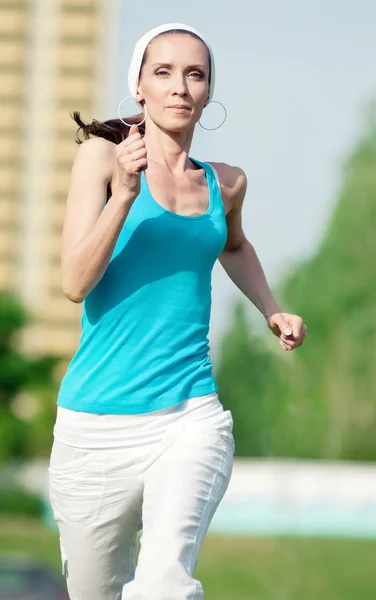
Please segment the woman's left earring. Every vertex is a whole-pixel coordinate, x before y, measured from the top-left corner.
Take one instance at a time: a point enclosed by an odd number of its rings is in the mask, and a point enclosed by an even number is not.
[[[199,124],[204,130],[212,131],[220,128],[225,122],[227,118],[227,111],[225,107],[221,102],[217,101],[210,101],[208,105],[209,107],[209,104],[218,104],[222,107],[224,112],[224,116],[222,122],[217,127],[211,128],[206,127],[202,125],[202,124],[200,119]]]

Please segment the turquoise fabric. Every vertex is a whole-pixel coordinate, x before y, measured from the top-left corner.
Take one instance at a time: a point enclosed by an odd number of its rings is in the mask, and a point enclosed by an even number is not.
[[[149,190],[144,172],[141,181],[141,191],[134,203],[121,231],[105,275],[83,302],[82,331],[79,347],[72,360],[62,381],[58,397],[58,405],[72,410],[104,414],[142,414],[166,408],[189,398],[212,393],[217,389],[209,354],[208,336],[211,305],[211,276],[213,267],[225,244],[227,232],[224,207],[215,175],[210,165],[194,160],[200,166],[205,169],[209,192],[209,205],[206,213],[191,217],[178,215],[165,209],[154,200]]]

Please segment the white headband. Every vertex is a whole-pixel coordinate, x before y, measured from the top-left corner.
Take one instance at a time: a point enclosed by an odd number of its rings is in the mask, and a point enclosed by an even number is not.
[[[157,27],[151,30],[138,40],[135,46],[128,74],[128,83],[131,95],[134,99],[136,97],[140,73],[142,62],[146,48],[152,39],[162,33],[178,29],[193,33],[197,36],[204,42],[208,49],[210,54],[211,67],[210,72],[210,83],[209,100],[211,100],[214,92],[215,74],[214,55],[209,45],[200,33],[193,28],[189,26],[178,23],[169,23]]]

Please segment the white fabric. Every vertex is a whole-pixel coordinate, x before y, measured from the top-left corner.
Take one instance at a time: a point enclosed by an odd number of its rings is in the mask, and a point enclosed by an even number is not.
[[[144,414],[126,415],[99,414],[80,412],[57,407],[57,416],[54,428],[54,438],[63,443],[78,448],[90,449],[129,448],[139,444],[152,443],[160,438],[160,423],[165,429],[180,419],[188,420],[195,419],[197,414],[201,420],[205,418],[210,419],[211,423],[223,426],[224,416],[228,421],[227,426],[232,425],[232,417],[229,411],[224,412],[216,392],[208,395],[192,398],[168,408]]]
[[[234,447],[231,412],[224,411],[216,393],[198,398],[194,398],[173,407],[145,415],[90,415],[59,409],[55,432],[64,442],[55,437],[49,469],[51,503],[59,529],[63,564],[71,600],[181,600],[203,600],[203,588],[194,576],[199,551],[215,511],[227,488],[231,474]],[[136,569],[137,534],[142,528],[141,548]]]
[[[219,192],[222,198],[220,183],[220,181],[218,173],[214,166],[210,163],[208,163],[211,167],[213,171],[217,184],[218,184]]]
[[[151,40],[158,35],[175,29],[179,29],[191,32],[198,36],[206,45],[210,54],[211,63],[210,84],[209,99],[211,100],[214,92],[215,78],[215,69],[214,56],[210,46],[202,35],[198,31],[191,27],[180,23],[170,23],[168,24],[161,25],[151,30],[138,40],[135,46],[128,74],[128,83],[130,92],[133,98],[136,97],[142,61],[146,49]]]

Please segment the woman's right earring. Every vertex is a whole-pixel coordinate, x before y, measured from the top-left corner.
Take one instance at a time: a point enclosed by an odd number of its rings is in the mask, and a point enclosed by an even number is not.
[[[118,114],[119,118],[126,126],[130,127],[133,125],[124,121],[121,116],[120,109],[123,102],[129,99],[131,99],[135,100],[136,99],[132,96],[127,96],[121,100],[118,106]],[[137,126],[139,126],[143,124],[145,122],[146,118],[146,108],[144,111],[145,116],[143,120],[139,123],[137,123]]]

